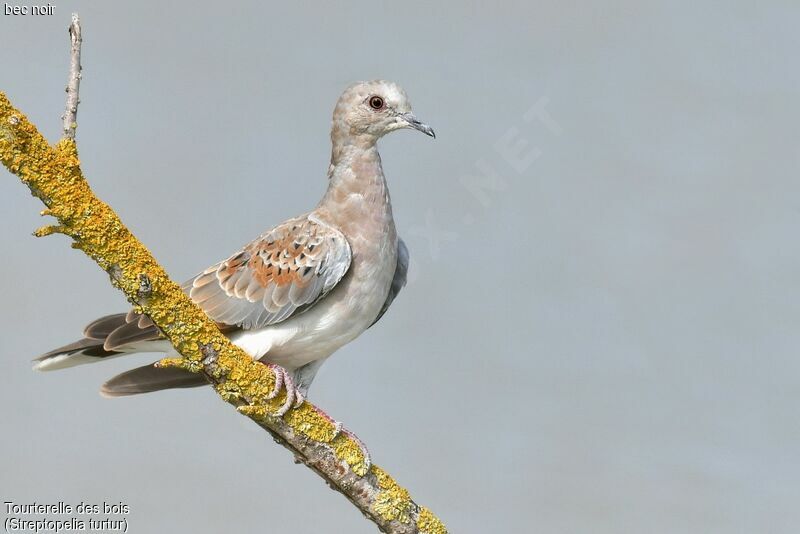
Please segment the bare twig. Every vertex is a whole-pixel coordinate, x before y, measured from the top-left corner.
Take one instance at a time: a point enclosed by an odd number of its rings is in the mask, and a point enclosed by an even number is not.
[[[71,29],[72,57],[64,138],[53,148],[22,113],[15,109],[5,95],[0,91],[0,162],[11,172],[17,175],[48,208],[43,213],[56,217],[58,224],[40,230],[39,235],[58,233],[70,236],[78,248],[99,264],[132,302],[156,324],[183,358],[161,361],[161,366],[174,366],[205,374],[221,397],[264,428],[299,461],[314,470],[333,488],[343,494],[383,532],[397,534],[446,534],[446,528],[429,509],[419,506],[389,474],[370,462],[359,441],[308,401],[279,417],[276,413],[287,401],[286,391],[275,397],[276,375],[269,367],[255,361],[228,340],[217,327],[168,276],[150,253],[123,224],[114,211],[93,194],[81,171],[74,138],[80,73],[80,30],[78,18],[74,14]]]
[[[70,64],[68,82],[66,88],[67,95],[65,112],[62,117],[63,123],[63,134],[65,138],[71,139],[75,139],[77,124],[77,116],[78,106],[80,102],[79,97],[79,90],[82,73],[81,72],[82,68],[80,63],[81,47],[82,39],[79,15],[73,12],[69,31],[71,43],[70,54]]]

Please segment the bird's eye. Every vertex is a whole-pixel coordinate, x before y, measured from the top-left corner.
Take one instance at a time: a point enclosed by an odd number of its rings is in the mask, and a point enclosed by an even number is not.
[[[373,96],[369,99],[369,103],[370,107],[376,110],[379,110],[383,108],[385,104],[384,99],[379,96]]]

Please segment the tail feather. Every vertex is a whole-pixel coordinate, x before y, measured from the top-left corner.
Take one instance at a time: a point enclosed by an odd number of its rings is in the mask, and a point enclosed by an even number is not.
[[[47,371],[66,368],[87,363],[92,363],[107,358],[122,354],[121,352],[103,349],[103,342],[96,339],[85,338],[75,342],[53,350],[40,356],[32,361],[35,361],[33,368],[40,371]]]
[[[133,312],[108,315],[100,318],[86,326],[83,339],[56,349],[42,355],[34,360],[34,369],[41,371],[55,370],[95,362],[125,353],[135,352],[143,348],[136,344],[149,343],[148,349],[159,350],[163,348],[152,343],[161,338],[158,330],[145,316]]]
[[[201,375],[177,368],[158,368],[151,364],[124,372],[112,378],[102,386],[100,391],[103,396],[110,397],[127,396],[157,391],[166,389],[195,387],[207,385],[208,381]]]
[[[119,313],[117,314],[107,315],[99,318],[90,323],[85,327],[83,335],[87,338],[99,340],[103,340],[115,330],[127,323],[126,319],[127,313]]]

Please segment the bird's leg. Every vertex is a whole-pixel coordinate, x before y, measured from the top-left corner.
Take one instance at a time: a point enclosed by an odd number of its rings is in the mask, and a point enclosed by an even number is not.
[[[273,390],[267,397],[268,400],[275,398],[280,392],[281,388],[284,387],[286,391],[286,399],[283,405],[273,414],[277,417],[282,417],[291,408],[300,406],[305,400],[305,395],[296,385],[291,373],[282,367],[276,364],[262,362],[270,368],[275,375],[275,385]]]
[[[319,369],[326,359],[327,358],[321,358],[301,366],[293,371],[293,377],[299,391],[306,397],[308,390],[316,375]]]

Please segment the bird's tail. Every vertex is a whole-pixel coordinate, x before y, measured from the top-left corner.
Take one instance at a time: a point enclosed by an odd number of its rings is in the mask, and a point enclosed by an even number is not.
[[[159,332],[144,316],[129,313],[105,316],[88,325],[85,330],[83,339],[45,353],[34,360],[33,370],[48,371],[101,361],[128,353],[143,352],[154,352],[166,350],[165,342],[159,342]],[[151,364],[131,370],[116,376],[104,384],[101,389],[101,394],[108,397],[125,396],[167,389],[193,387],[208,384],[203,376],[180,369],[158,369]]]

